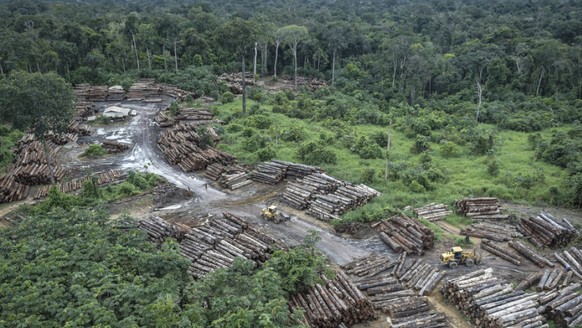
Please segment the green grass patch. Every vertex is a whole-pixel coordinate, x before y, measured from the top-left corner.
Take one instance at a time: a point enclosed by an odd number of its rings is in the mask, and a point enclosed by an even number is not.
[[[442,240],[445,234],[443,229],[436,224],[427,220],[423,219],[419,219],[419,221],[429,229],[435,234],[435,240]]]
[[[443,220],[448,223],[454,226],[459,228],[467,226],[472,224],[472,219],[468,217],[453,214],[444,218]]]
[[[497,132],[498,143],[493,154],[477,156],[472,153],[470,144],[460,145],[456,155],[444,157],[439,144],[430,141],[428,150],[419,154],[411,153],[416,140],[395,129],[391,129],[391,145],[389,157],[388,180],[383,179],[386,169],[385,146],[381,147],[383,158],[363,159],[353,147],[358,139],[365,138],[372,140],[388,130],[385,126],[362,124],[349,124],[340,120],[297,119],[278,112],[273,112],[273,106],[268,99],[260,103],[248,100],[248,115],[241,115],[241,100],[238,96],[233,102],[214,105],[212,109],[217,118],[225,121],[223,140],[219,148],[235,155],[244,163],[260,163],[260,149],[268,147],[277,159],[302,163],[298,153],[304,143],[314,142],[335,155],[337,164],[319,164],[329,175],[354,183],[364,183],[383,193],[378,198],[366,205],[344,215],[341,222],[364,222],[378,220],[401,212],[405,206],[420,207],[432,202],[452,205],[457,200],[468,197],[497,197],[503,200],[524,203],[552,203],[557,201],[555,193],[550,192],[550,188],[561,190],[565,188],[566,171],[548,163],[534,161],[534,152],[528,144],[527,138],[531,133],[508,131]],[[453,216],[446,220],[457,227],[472,223],[469,219]],[[499,167],[498,175],[492,175],[488,167],[493,155]],[[285,106],[292,108],[296,106],[297,100],[290,100]],[[289,140],[289,135],[301,140]],[[543,135],[552,134],[548,129]],[[318,106],[318,100],[312,100]]]
[[[82,153],[81,157],[93,158],[97,158],[102,157],[108,154],[106,150],[99,144],[92,144]]]

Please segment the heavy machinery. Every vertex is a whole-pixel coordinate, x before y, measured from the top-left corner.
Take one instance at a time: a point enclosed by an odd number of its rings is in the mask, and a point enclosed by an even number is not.
[[[270,206],[266,208],[264,208],[261,214],[261,216],[264,220],[268,221],[272,221],[276,223],[281,223],[283,222],[288,221],[292,218],[289,215],[277,210],[277,206],[273,205]]]
[[[445,253],[441,254],[440,259],[441,263],[447,265],[451,268],[456,268],[460,264],[465,264],[468,268],[476,264],[479,264],[481,260],[481,256],[475,251],[477,250],[466,251],[459,247],[452,247],[450,251]]]

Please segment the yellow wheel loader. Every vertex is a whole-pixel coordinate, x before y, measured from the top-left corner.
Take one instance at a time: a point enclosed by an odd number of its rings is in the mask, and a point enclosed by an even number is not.
[[[475,250],[467,251],[464,250],[460,247],[452,247],[450,251],[442,254],[441,253],[440,260],[442,264],[447,265],[451,268],[456,268],[459,264],[463,264],[470,267],[481,262],[481,257]]]
[[[261,216],[264,220],[268,221],[272,221],[276,223],[281,223],[285,221],[289,221],[291,218],[290,216],[282,212],[277,210],[277,206],[273,205],[272,205],[262,210]]]

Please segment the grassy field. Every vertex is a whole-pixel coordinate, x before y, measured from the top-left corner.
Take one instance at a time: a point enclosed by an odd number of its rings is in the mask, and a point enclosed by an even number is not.
[[[454,157],[443,157],[438,144],[431,144],[427,153],[431,155],[430,167],[445,176],[441,181],[432,183],[433,190],[419,190],[399,179],[384,180],[385,158],[362,159],[346,145],[346,133],[356,138],[363,136],[371,137],[375,134],[388,132],[386,127],[369,125],[352,125],[340,132],[328,122],[295,119],[279,113],[272,113],[272,106],[260,104],[260,110],[251,99],[248,104],[249,109],[254,107],[254,113],[268,118],[268,126],[253,130],[267,140],[266,144],[274,150],[276,159],[297,162],[301,162],[297,152],[301,144],[310,141],[324,140],[327,147],[334,152],[337,158],[337,164],[320,165],[329,175],[355,183],[366,183],[383,194],[366,206],[344,215],[343,219],[363,221],[376,220],[395,212],[400,212],[405,206],[420,206],[429,203],[445,203],[450,205],[456,200],[466,197],[477,196],[490,196],[513,202],[542,204],[550,202],[553,196],[549,188],[561,189],[566,172],[558,167],[541,162],[534,161],[534,152],[528,145],[528,133],[509,131],[499,131],[495,156],[498,167],[498,173],[495,177],[489,173],[487,164],[491,157],[473,155],[467,146],[460,146],[460,151]],[[215,105],[213,109],[218,118],[228,122],[223,128],[223,141],[218,148],[235,155],[242,161],[248,163],[258,163],[259,159],[257,152],[245,149],[245,128],[252,124],[253,110],[245,117],[240,116],[241,101],[238,97],[233,103]],[[410,167],[422,166],[423,154],[414,154],[410,151],[414,141],[398,131],[391,129],[391,138],[390,161],[394,163],[404,163]],[[286,131],[297,128],[301,130],[304,137],[302,141],[283,141],[280,136]],[[372,169],[374,173],[371,178],[363,173]],[[552,130],[545,130],[542,135],[549,136]],[[454,222],[461,224],[466,222]]]

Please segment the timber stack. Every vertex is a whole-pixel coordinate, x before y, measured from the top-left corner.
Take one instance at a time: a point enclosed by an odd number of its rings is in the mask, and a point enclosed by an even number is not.
[[[440,220],[449,215],[452,214],[452,211],[448,209],[448,206],[444,204],[435,204],[434,203],[418,208],[414,209],[414,213],[416,214],[419,219],[424,219],[432,222]]]
[[[79,100],[78,99],[75,103],[75,107],[77,114],[78,118],[85,119],[90,116],[96,115],[98,112],[98,110],[95,105],[91,102]]]
[[[222,173],[226,171],[226,167],[223,165],[219,163],[214,163],[206,167],[205,173],[204,173],[206,177],[214,181],[216,181],[221,177]]]
[[[202,144],[200,136],[196,132],[196,126],[181,123],[174,127],[162,132],[158,141],[158,146],[169,162],[174,165],[178,165],[184,172],[190,172],[205,169],[209,164],[218,163],[225,165],[231,164],[235,161],[235,157],[227,153],[218,150],[210,146]]]
[[[565,269],[565,270],[569,271],[578,278],[582,281],[582,253],[579,249],[575,247],[571,247],[569,250],[565,250],[560,252],[554,253],[554,257]]]
[[[156,85],[155,80],[153,79],[141,79],[134,83],[129,89],[127,95],[127,99],[131,101],[139,101],[148,99],[151,100],[157,100],[161,101],[162,90],[160,86]]]
[[[580,327],[582,324],[582,295],[579,290],[582,284],[576,283],[577,284],[572,284],[557,291],[551,291],[547,292],[540,297],[541,306],[537,310],[544,315],[549,319],[553,320],[557,327],[563,328],[570,327]]]
[[[489,268],[472,272],[461,276],[446,280],[441,288],[441,292],[448,301],[453,304],[473,321],[477,327],[493,328],[510,327],[547,327],[546,320],[538,311],[540,296],[536,294],[527,294],[522,291],[515,291],[510,284],[492,275],[493,270]]]
[[[331,280],[322,275],[323,283],[317,284],[306,291],[291,296],[290,301],[290,307],[293,313],[299,310],[303,311],[310,326],[320,328],[336,328],[342,325],[347,326],[366,321],[375,320],[377,317],[372,304],[364,295],[349,279],[342,271],[337,271],[335,279]]]
[[[147,234],[149,240],[159,246],[168,238],[175,238],[178,242],[182,241],[185,235],[190,228],[187,226],[179,224],[172,224],[159,217],[152,216],[138,221],[138,227],[142,230]]]
[[[329,221],[338,218],[338,215],[341,215],[368,202],[379,195],[379,192],[363,184],[355,185],[345,183],[346,185],[339,187],[335,192],[328,194],[319,194],[315,196],[315,200],[311,202],[308,211],[310,215],[323,221]]]
[[[510,241],[517,237],[524,237],[518,230],[516,226],[508,224],[504,224],[496,221],[485,222],[473,223],[469,228],[461,229],[460,234],[462,235],[486,239],[499,242],[506,241]]]
[[[113,101],[120,101],[125,99],[126,98],[125,91],[122,86],[119,85],[115,85],[108,88],[108,100]]]
[[[319,173],[323,173],[322,169],[318,167],[301,164],[297,163],[287,162],[276,160],[272,160],[281,164],[288,165],[286,172],[286,178],[289,179],[293,178],[296,179],[305,177],[314,174]]]
[[[209,110],[205,109],[184,108],[186,109],[180,109],[174,119],[178,121],[189,121],[190,123],[200,125],[213,123],[213,114]]]
[[[109,154],[116,153],[120,153],[126,151],[130,148],[130,144],[123,143],[113,140],[105,140],[102,142],[102,146]]]
[[[158,102],[162,100],[160,96],[165,95],[177,99],[181,99],[186,96],[192,94],[173,86],[162,84],[157,84],[154,79],[142,79],[132,85],[126,94],[121,86],[92,86],[88,84],[79,84],[74,87],[74,91],[77,96],[79,102],[114,101],[128,100],[135,101]]]
[[[374,226],[380,231],[380,237],[394,252],[399,253],[404,252],[408,254],[423,255],[425,250],[433,249],[434,245],[434,241],[435,237],[433,232],[422,224],[417,220],[409,217],[405,214],[402,214],[383,220]]]
[[[542,211],[538,216],[527,219],[521,218],[518,227],[523,234],[527,235],[533,244],[539,247],[553,247],[551,248],[565,247],[579,235],[579,231],[564,217],[559,223],[551,214]]]
[[[127,176],[125,172],[120,170],[112,170],[114,171],[103,172],[93,176],[89,177],[78,178],[74,178],[69,181],[64,181],[58,184],[57,187],[61,192],[66,193],[70,193],[75,192],[82,189],[86,183],[94,179],[98,185],[102,185],[115,183],[123,181]],[[49,185],[45,185],[38,188],[38,189],[33,197],[35,200],[43,198],[47,196],[51,186]]]
[[[541,268],[543,268],[547,265],[553,267],[554,267],[554,263],[551,262],[528,247],[519,241],[515,240],[509,242],[508,245],[530,261],[535,264]]]
[[[258,165],[255,171],[252,172],[252,180],[261,183],[275,185],[282,181],[285,177],[286,172],[288,165],[281,163],[277,161],[273,161],[269,162],[265,162]]]
[[[74,121],[72,122],[71,122],[68,128],[69,132],[74,133],[80,136],[87,136],[92,134],[93,130],[93,128],[85,124],[83,124],[78,121]]]
[[[284,247],[283,245],[250,225],[243,219],[229,213],[223,213],[223,218],[212,218],[205,224],[191,228],[184,236],[179,245],[181,254],[192,261],[189,271],[195,278],[202,278],[208,273],[217,269],[231,266],[236,258],[240,257],[262,263],[268,259],[273,251]]]
[[[504,220],[509,218],[509,215],[503,214],[501,212],[501,206],[497,198],[481,197],[483,198],[473,198],[460,200],[455,203],[456,208],[458,213],[465,216],[469,217],[473,219],[491,219]]]
[[[0,203],[6,203],[23,200],[27,198],[30,188],[28,185],[22,184],[17,182],[12,174],[7,174],[0,178]]]
[[[18,166],[10,173],[14,176],[15,181],[22,184],[31,185],[40,185],[47,184],[51,183],[51,173],[47,164],[26,164],[28,165]],[[66,173],[65,169],[53,162],[52,168],[55,181],[59,181],[63,179]]]
[[[75,93],[79,99],[90,102],[102,101],[106,101],[108,97],[108,86],[92,86],[88,84],[79,84],[73,88]]]
[[[165,128],[174,126],[177,122],[171,117],[170,116],[167,111],[163,110],[164,111],[159,111],[157,115],[155,116],[154,121],[158,123],[160,127]]]
[[[219,179],[219,183],[221,187],[230,189],[231,190],[235,190],[251,184],[250,176],[247,172],[243,171],[242,172],[228,173],[223,173]]]
[[[505,245],[500,245],[484,238],[481,243],[481,248],[486,251],[495,255],[515,265],[519,266],[523,262],[522,258],[518,255],[514,253],[509,251]]]
[[[225,82],[230,90],[234,94],[242,94],[242,73],[224,73],[218,77],[218,79]],[[245,73],[245,82],[247,86],[251,86],[255,84],[254,81],[254,76],[250,73]]]

